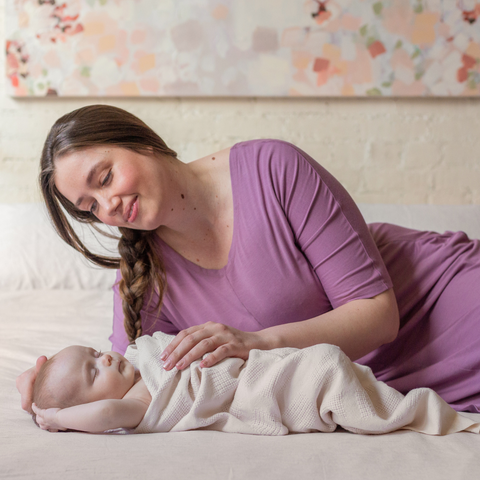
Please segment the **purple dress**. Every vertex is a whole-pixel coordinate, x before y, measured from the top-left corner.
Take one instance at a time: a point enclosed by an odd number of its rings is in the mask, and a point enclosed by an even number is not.
[[[395,341],[376,350],[358,361],[371,367],[378,378],[403,392],[422,386],[432,387],[457,409],[480,411],[480,339],[475,340],[475,313],[480,311],[480,305],[471,291],[476,279],[480,279],[480,254],[478,242],[469,240],[464,234],[419,232],[387,224],[366,225],[356,205],[338,181],[309,156],[293,145],[275,140],[258,140],[236,144],[230,151],[230,166],[234,208],[233,238],[227,265],[219,270],[205,269],[187,260],[158,238],[158,248],[165,265],[168,285],[160,315],[146,307],[142,313],[143,332],[150,335],[157,330],[173,334],[193,325],[214,321],[246,331],[255,331],[272,326],[309,319],[356,299],[370,298],[392,287],[393,283],[401,315],[401,330]],[[112,341],[114,350],[124,353],[128,342],[123,326],[123,314],[118,288],[114,287],[115,299]]]

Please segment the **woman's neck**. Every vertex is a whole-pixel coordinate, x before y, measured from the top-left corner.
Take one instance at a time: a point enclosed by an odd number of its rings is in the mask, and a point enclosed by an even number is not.
[[[215,268],[225,262],[230,248],[233,228],[233,203],[230,176],[229,159],[229,148],[187,164],[179,162],[172,169],[171,177],[174,185],[172,192],[175,197],[168,223],[158,228],[156,232],[161,239],[184,257],[207,268]]]

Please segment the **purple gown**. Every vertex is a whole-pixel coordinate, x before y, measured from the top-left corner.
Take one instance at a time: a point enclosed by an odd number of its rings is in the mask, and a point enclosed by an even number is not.
[[[431,387],[458,410],[480,411],[480,343],[478,321],[480,302],[476,289],[480,275],[480,242],[470,240],[462,233],[419,232],[388,224],[366,225],[358,209],[344,188],[320,165],[295,146],[277,140],[257,140],[238,144],[231,148],[230,167],[234,207],[233,237],[227,265],[219,270],[205,269],[185,259],[160,239],[156,243],[165,263],[168,285],[160,315],[147,306],[142,313],[143,332],[149,335],[158,330],[174,334],[187,327],[211,321],[223,323],[245,331],[255,331],[272,326],[309,319],[356,299],[371,298],[393,286],[399,304],[401,327],[397,339],[356,361],[371,367],[377,377],[404,393],[416,387]],[[123,326],[123,314],[118,288],[114,286],[115,298],[112,342],[114,350],[124,353],[128,342]]]

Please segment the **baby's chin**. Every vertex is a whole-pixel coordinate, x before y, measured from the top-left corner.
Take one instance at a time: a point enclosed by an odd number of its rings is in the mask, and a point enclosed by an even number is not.
[[[140,377],[140,372],[137,370],[135,368],[130,362],[126,361],[125,362],[124,367],[123,365],[124,370],[122,373],[126,376],[131,379],[132,384],[130,385],[132,386],[137,382]]]

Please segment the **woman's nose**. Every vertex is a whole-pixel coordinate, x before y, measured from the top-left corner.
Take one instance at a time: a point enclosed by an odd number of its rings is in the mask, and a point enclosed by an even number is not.
[[[117,196],[111,198],[106,201],[106,212],[108,216],[114,216],[117,210],[120,203],[120,198]]]
[[[105,215],[109,216],[113,216],[115,215],[120,204],[121,200],[119,196],[108,196],[104,193],[98,200],[102,210],[103,210]]]

